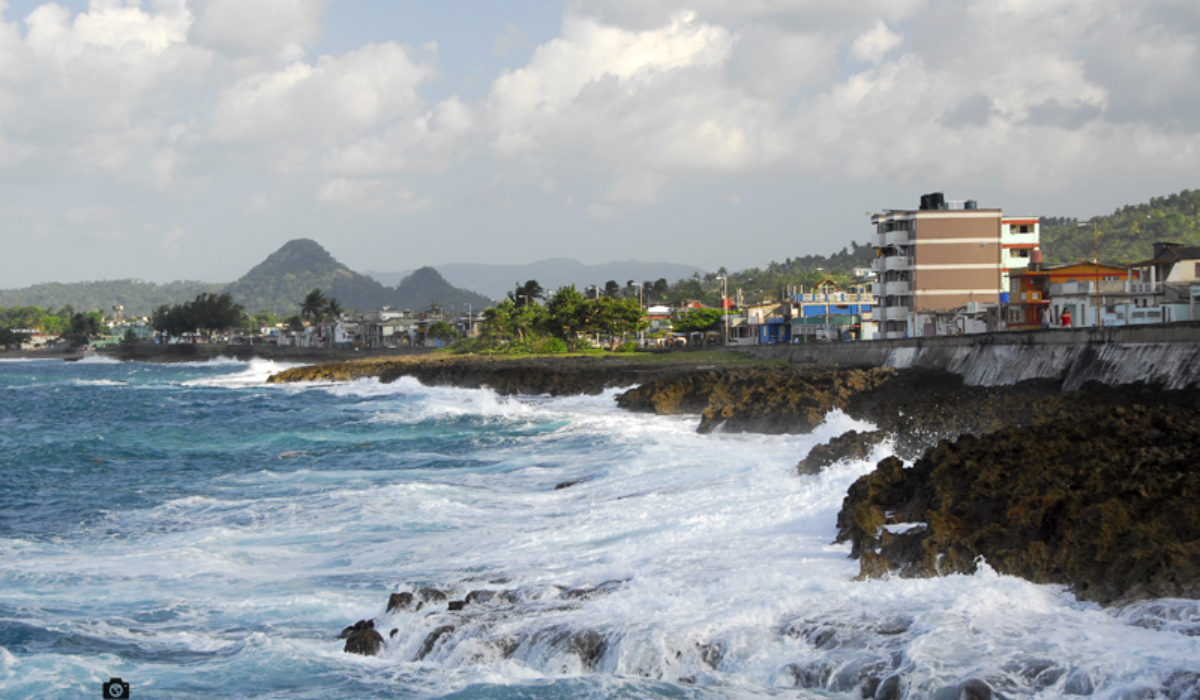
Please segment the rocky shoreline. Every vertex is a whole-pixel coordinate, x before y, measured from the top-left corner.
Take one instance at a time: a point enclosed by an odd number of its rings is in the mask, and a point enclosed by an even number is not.
[[[881,441],[890,440],[896,453],[850,487],[838,519],[838,541],[850,542],[864,578],[891,575],[914,577],[974,572],[982,560],[1000,573],[1069,586],[1080,598],[1108,604],[1161,596],[1200,597],[1200,399],[1194,392],[1135,385],[1112,387],[1093,383],[1075,391],[1063,391],[1059,382],[1039,379],[1005,387],[966,386],[958,375],[935,370],[769,364],[741,365],[700,362],[651,363],[638,359],[584,357],[507,359],[454,356],[429,356],[344,362],[293,369],[272,377],[270,381],[350,380],[369,376],[388,382],[407,374],[425,383],[490,388],[504,394],[594,394],[612,387],[637,386],[618,395],[617,404],[631,411],[699,415],[699,431],[798,433],[810,432],[834,408],[875,425],[878,430],[843,434],[801,456],[797,479],[844,459],[864,459]]]

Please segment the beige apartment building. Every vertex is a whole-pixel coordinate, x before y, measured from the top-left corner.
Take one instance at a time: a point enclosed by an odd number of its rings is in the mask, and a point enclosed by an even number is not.
[[[923,196],[918,210],[889,210],[871,215],[877,257],[872,265],[877,277],[874,290],[877,299],[876,316],[880,325],[880,336],[886,338],[931,335],[937,331],[933,320],[938,314],[960,309],[966,314],[982,314],[997,307],[1007,293],[1008,271],[1024,268],[1038,244],[1037,218],[1004,219],[1001,209],[979,209],[973,199],[959,202],[946,201],[940,192]]]

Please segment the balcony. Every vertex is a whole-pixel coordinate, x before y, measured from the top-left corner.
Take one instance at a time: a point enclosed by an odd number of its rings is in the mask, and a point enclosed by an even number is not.
[[[908,296],[911,292],[911,283],[907,281],[888,281],[877,284],[881,287],[880,291],[876,292],[876,297],[885,296]]]
[[[899,255],[897,256],[891,256],[883,258],[884,271],[897,270],[906,270],[911,269],[913,262],[912,256]]]
[[[883,320],[888,321],[906,321],[909,315],[910,311],[909,307],[905,306],[891,306],[883,309]]]
[[[885,233],[883,238],[885,245],[889,245],[906,244],[911,241],[911,232],[907,230],[893,230]]]

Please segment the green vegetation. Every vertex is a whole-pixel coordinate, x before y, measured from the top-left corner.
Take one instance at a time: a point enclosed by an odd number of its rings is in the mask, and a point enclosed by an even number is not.
[[[190,281],[178,281],[166,284],[158,284],[137,280],[126,279],[75,283],[46,283],[15,290],[0,290],[0,307],[42,307],[46,309],[68,307],[110,310],[112,306],[121,305],[127,317],[139,317],[148,315],[158,305],[184,302],[203,292],[219,292],[224,285]]]
[[[590,337],[596,335],[615,341],[611,347],[619,347],[622,338],[645,328],[640,306],[635,298],[615,299],[611,297],[588,299],[572,285],[561,288],[549,298],[545,306],[533,300],[541,295],[540,286],[534,281],[529,281],[508,298],[484,311],[479,337],[458,341],[455,348],[464,352],[500,352],[508,354],[545,354],[577,351],[590,344]],[[518,305],[514,299],[520,298],[522,303]]]
[[[177,337],[187,333],[197,332],[210,336],[212,333],[246,325],[246,318],[240,305],[233,302],[232,297],[228,294],[215,295],[203,292],[192,301],[172,306],[163,305],[154,311],[151,318],[151,328]]]
[[[34,306],[4,308],[0,306],[0,344],[7,349],[28,340],[30,332],[39,331],[48,335],[59,335],[75,346],[85,345],[90,339],[101,335],[104,329],[103,314],[97,311],[89,312],[75,312],[71,306],[67,305],[56,311]]]
[[[1098,246],[1101,261],[1113,263],[1131,263],[1152,258],[1154,242],[1169,242],[1200,246],[1200,190],[1184,190],[1176,194],[1153,198],[1147,203],[1125,206],[1108,215],[1086,220],[1062,217],[1042,217],[1041,222],[1041,246],[1046,263],[1054,264],[1093,260]]]
[[[703,332],[718,329],[723,320],[724,312],[718,308],[697,308],[682,312],[672,325],[675,331],[686,333],[697,331]]]

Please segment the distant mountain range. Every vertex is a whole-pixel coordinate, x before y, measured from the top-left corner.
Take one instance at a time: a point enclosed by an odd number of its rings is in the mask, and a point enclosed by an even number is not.
[[[655,262],[621,261],[590,265],[568,258],[554,258],[521,265],[455,263],[440,265],[437,269],[450,284],[478,292],[496,300],[501,299],[517,285],[529,280],[535,280],[549,292],[572,283],[582,290],[591,284],[603,288],[607,281],[612,280],[624,287],[629,280],[639,283],[666,279],[669,284],[689,277],[694,273],[704,273],[701,268],[677,263]],[[365,274],[386,285],[395,284],[408,272],[384,272],[366,271]]]
[[[491,304],[490,299],[474,292],[454,288],[433,268],[420,268],[394,286],[385,286],[373,278],[354,272],[334,258],[314,240],[298,239],[285,244],[225,290],[249,312],[265,309],[280,313],[296,313],[305,294],[318,287],[327,298],[335,298],[344,309],[373,310],[384,306],[421,312],[436,303],[445,307],[473,305],[481,309]]]
[[[108,313],[114,305],[122,305],[127,316],[147,315],[160,305],[183,303],[202,292],[227,293],[249,313],[268,311],[284,316],[298,313],[302,299],[314,288],[321,289],[324,297],[336,299],[344,310],[373,310],[384,306],[421,312],[434,304],[457,310],[472,306],[481,309],[492,304],[488,297],[452,286],[433,268],[419,268],[393,286],[385,286],[376,280],[353,271],[335,259],[318,242],[298,238],[285,244],[235,282],[227,285],[196,282],[178,282],[162,285],[136,280],[120,280],[66,284],[61,283],[41,284],[21,289],[0,291],[0,307],[31,306],[59,309],[68,305],[77,310],[101,310]]]

